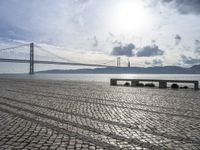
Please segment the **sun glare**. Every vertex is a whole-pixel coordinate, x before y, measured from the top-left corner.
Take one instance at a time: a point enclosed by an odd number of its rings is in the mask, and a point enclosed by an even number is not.
[[[116,4],[113,8],[111,14],[112,14],[111,17],[110,21],[111,25],[114,29],[119,31],[122,32],[141,32],[147,29],[151,26],[151,22],[152,22],[151,18],[149,14],[142,4],[142,2],[137,0],[125,0]]]

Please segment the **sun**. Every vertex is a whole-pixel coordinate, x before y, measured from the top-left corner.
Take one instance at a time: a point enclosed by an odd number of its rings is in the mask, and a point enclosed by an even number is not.
[[[110,23],[114,29],[123,32],[141,32],[147,29],[151,26],[151,21],[152,23],[151,17],[148,12],[143,5],[142,1],[140,0],[124,0],[117,3],[113,6],[111,14]]]

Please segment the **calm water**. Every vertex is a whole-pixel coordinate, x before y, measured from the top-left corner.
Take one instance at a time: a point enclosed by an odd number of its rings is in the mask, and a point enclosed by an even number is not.
[[[86,81],[92,81],[105,82],[109,82],[110,80],[110,78],[129,78],[152,79],[162,79],[181,80],[196,80],[200,81],[200,75],[193,75],[167,74],[37,74],[33,75],[23,74],[1,74],[0,77],[19,78],[33,79],[37,79],[48,80],[48,79],[53,80],[67,80]]]

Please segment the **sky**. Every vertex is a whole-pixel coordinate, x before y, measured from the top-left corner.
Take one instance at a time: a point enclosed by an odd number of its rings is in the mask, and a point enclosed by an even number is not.
[[[200,0],[57,0],[0,0],[0,49],[11,46],[19,45],[25,43],[33,42],[44,47],[53,53],[75,62],[94,63],[103,63],[121,57],[121,64],[126,66],[128,58],[133,66],[147,67],[152,66],[163,66],[174,65],[188,67],[196,64],[200,64]]]

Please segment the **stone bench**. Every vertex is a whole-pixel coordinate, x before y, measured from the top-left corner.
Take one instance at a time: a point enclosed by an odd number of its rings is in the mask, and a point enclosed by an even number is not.
[[[183,80],[163,80],[147,79],[110,79],[110,84],[111,86],[115,86],[117,85],[117,81],[129,81],[131,82],[131,86],[136,86],[140,83],[138,82],[158,82],[159,84],[159,88],[167,88],[167,83],[190,83],[194,84],[194,89],[197,90],[199,89],[199,81]]]

